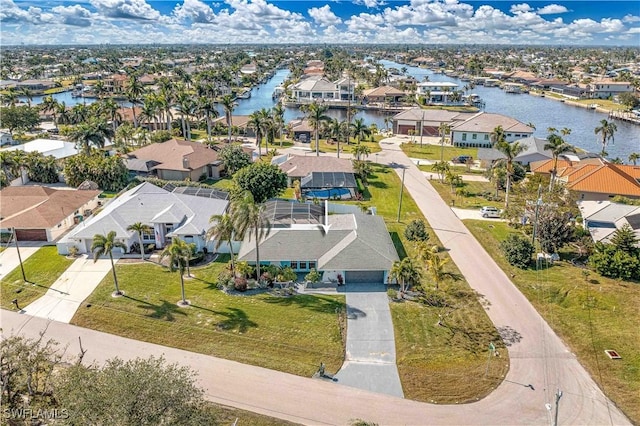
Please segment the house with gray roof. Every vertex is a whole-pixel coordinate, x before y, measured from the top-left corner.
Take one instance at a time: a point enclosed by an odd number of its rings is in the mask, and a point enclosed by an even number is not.
[[[327,207],[322,205],[296,203],[280,200],[267,202],[265,213],[273,225],[269,234],[259,242],[260,264],[268,265],[287,266],[299,273],[305,273],[315,268],[322,276],[322,281],[334,281],[341,274],[345,282],[350,284],[359,283],[386,282],[393,263],[400,259],[382,217],[357,213],[329,215]],[[254,265],[256,260],[256,246],[254,236],[247,236],[243,242],[237,259]]]
[[[117,240],[125,244],[129,249],[135,242],[140,243],[137,233],[126,230],[129,225],[139,222],[151,226],[152,232],[142,234],[142,244],[154,244],[156,248],[160,249],[171,243],[171,238],[178,237],[189,243],[195,243],[198,251],[204,248],[212,251],[216,241],[207,240],[205,234],[212,225],[209,220],[212,215],[222,214],[228,209],[228,199],[214,198],[219,195],[201,191],[182,191],[178,188],[165,189],[145,182],[125,192],[105,205],[100,213],[81,223],[57,243],[59,254],[68,254],[70,246],[76,246],[80,253],[89,253],[94,235],[115,231]],[[225,252],[229,249],[224,244],[220,251]]]
[[[305,101],[340,100],[340,92],[337,84],[320,75],[314,75],[303,79],[291,87],[292,89],[293,100],[298,102]]]
[[[422,136],[439,136],[439,126],[444,123],[452,126],[457,123],[462,122],[474,116],[474,113],[458,112],[454,111],[430,109],[412,108],[401,112],[393,116],[393,134],[399,134],[408,135],[411,129],[415,135],[420,135],[420,127],[422,127]]]
[[[506,142],[512,142],[522,138],[526,138],[533,135],[534,129],[515,119],[501,114],[480,112],[467,119],[452,125],[451,132],[451,140],[454,146],[471,147],[491,147],[492,144],[490,134],[500,125],[504,130]]]
[[[542,139],[531,136],[521,139],[515,141],[526,148],[513,160],[526,166],[532,162],[548,160],[552,158],[552,154],[550,150],[545,150],[544,146],[548,143],[548,139]],[[495,160],[506,158],[500,151],[494,148],[488,148],[482,147],[478,149],[478,159],[481,163],[481,167],[489,167]]]
[[[610,240],[616,231],[627,225],[632,228],[636,237],[640,240],[640,206],[615,203],[608,201],[580,201],[578,205],[583,218],[583,225],[587,228],[595,242],[610,243]]]

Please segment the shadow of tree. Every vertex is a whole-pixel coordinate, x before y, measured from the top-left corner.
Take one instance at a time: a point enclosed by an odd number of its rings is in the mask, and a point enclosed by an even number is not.
[[[210,311],[216,314],[226,317],[227,319],[217,323],[216,326],[219,330],[229,331],[230,330],[236,330],[242,333],[246,332],[251,327],[253,328],[258,327],[258,324],[250,320],[243,310],[236,308],[227,308],[227,312],[215,311]]]
[[[145,310],[150,310],[151,312],[147,313],[146,316],[156,319],[162,319],[166,321],[175,321],[175,314],[187,316],[187,313],[174,302],[169,302],[161,299],[160,304],[154,304],[125,295],[124,297],[141,303],[138,307]]]
[[[522,335],[518,332],[509,326],[498,327],[498,332],[502,338],[504,342],[507,347],[519,342],[522,340]]]
[[[363,318],[367,316],[366,312],[363,311],[357,308],[347,305],[347,318],[350,319],[354,319]]]
[[[324,297],[320,295],[297,295],[290,297],[268,297],[264,299],[265,302],[284,306],[291,306],[296,305],[302,308],[321,313],[335,313],[345,308],[344,303],[328,297]]]
[[[389,232],[391,238],[397,252],[400,259],[404,259],[407,255],[407,254],[402,241],[398,233],[394,231],[393,232]]]

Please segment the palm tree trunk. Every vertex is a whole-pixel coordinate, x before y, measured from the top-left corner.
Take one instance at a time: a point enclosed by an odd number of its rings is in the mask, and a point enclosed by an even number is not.
[[[234,257],[234,253],[231,239],[228,240],[230,255],[231,266],[232,274],[235,270]]]
[[[228,132],[228,143],[231,143],[231,135],[232,131],[231,126],[232,125],[231,121],[231,117],[229,114],[227,118]]]
[[[256,224],[255,228],[256,246],[256,269],[258,282],[260,280],[261,270],[260,271],[260,267],[259,248],[258,227]]]
[[[316,127],[315,134],[316,156],[319,156],[319,131]]]
[[[207,138],[208,142],[211,142],[211,120],[209,115],[208,114],[206,119],[207,121]]]
[[[181,291],[182,303],[185,304],[186,304],[185,290],[184,283],[183,273],[181,269],[179,272],[180,273],[181,287]]]
[[[117,277],[113,260],[112,251],[109,251],[109,255],[111,263],[111,267],[115,285],[115,293],[116,295],[120,295],[122,294],[119,288]]]
[[[142,236],[141,232],[138,233],[139,239],[139,240],[141,251],[141,258],[144,262],[145,258],[144,245],[142,240]]]
[[[508,171],[507,174],[506,186],[505,203],[505,209],[508,209],[509,198],[511,182],[511,175]]]

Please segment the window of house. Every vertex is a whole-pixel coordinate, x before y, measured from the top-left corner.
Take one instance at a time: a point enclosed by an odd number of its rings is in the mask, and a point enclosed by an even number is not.
[[[314,261],[309,261],[308,263],[309,269],[315,269],[316,267],[316,262]]]
[[[475,140],[477,139],[477,134],[473,133],[475,134],[472,134],[472,139]]]
[[[143,241],[147,240],[154,240],[155,238],[155,236],[153,230],[149,232],[143,231],[142,233],[142,237]]]
[[[485,141],[489,140],[489,135],[487,134],[484,135],[484,139]]]
[[[296,261],[291,261],[290,264],[291,269],[296,270],[298,269],[298,262]]]
[[[462,141],[466,141],[467,137],[467,135],[468,134],[464,133],[462,135]]]
[[[298,263],[300,271],[301,270],[306,270],[307,268],[307,262],[305,261],[299,261]]]

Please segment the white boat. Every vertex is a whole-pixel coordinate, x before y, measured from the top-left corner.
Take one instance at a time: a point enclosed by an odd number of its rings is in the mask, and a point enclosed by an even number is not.
[[[251,90],[245,90],[245,91],[237,96],[237,98],[242,99],[249,99],[251,96]]]

